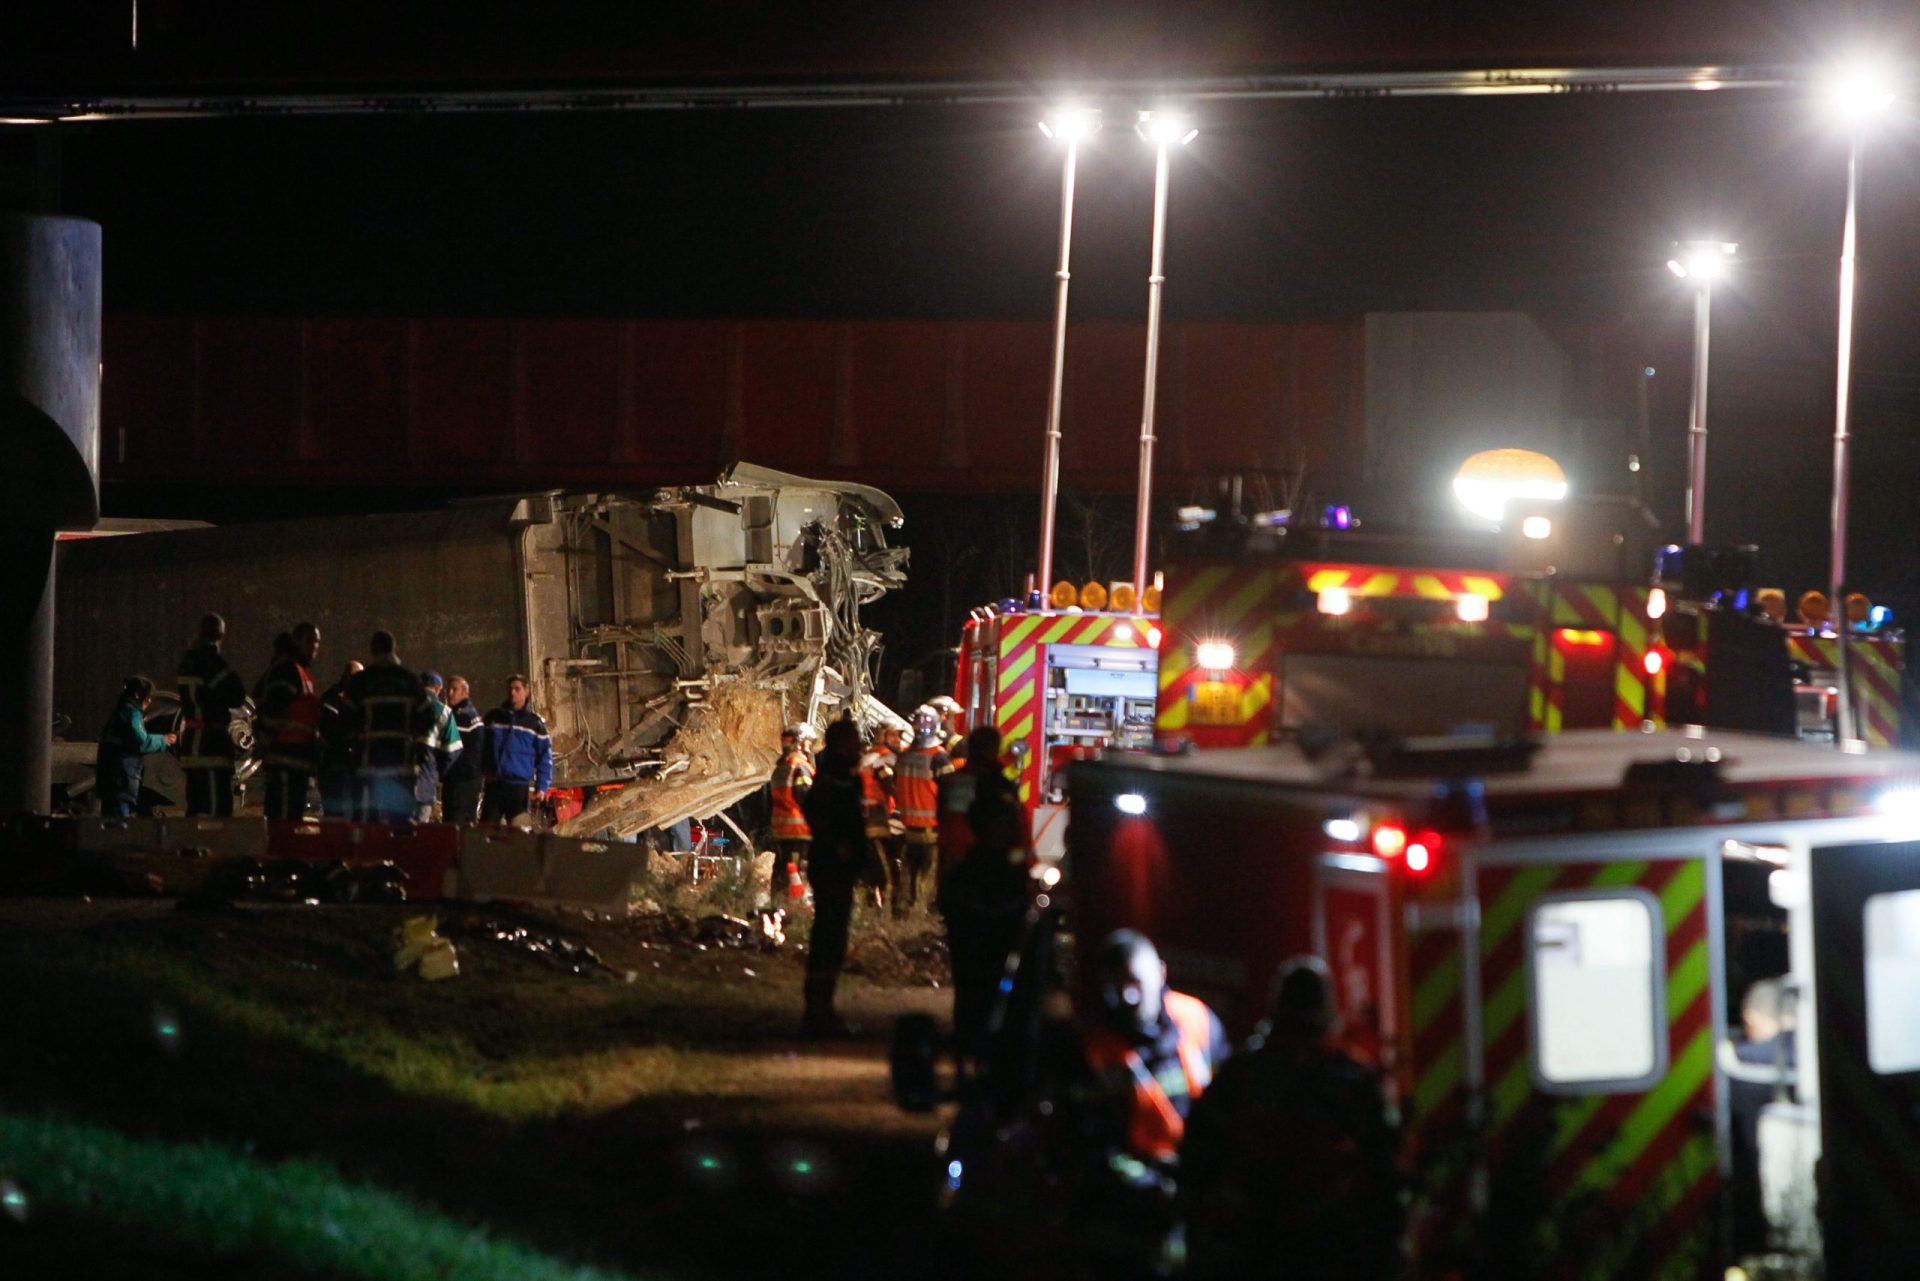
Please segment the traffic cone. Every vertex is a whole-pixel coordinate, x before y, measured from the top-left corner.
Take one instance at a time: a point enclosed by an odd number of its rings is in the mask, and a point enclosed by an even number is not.
[[[804,898],[806,893],[805,886],[800,873],[797,862],[789,862],[787,866],[788,874],[787,897],[791,900],[796,900]]]

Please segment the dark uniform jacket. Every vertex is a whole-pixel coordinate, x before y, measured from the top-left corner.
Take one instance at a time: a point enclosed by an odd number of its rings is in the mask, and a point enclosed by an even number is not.
[[[269,765],[311,774],[318,768],[320,746],[321,701],[308,670],[295,658],[283,657],[275,661],[256,687],[256,737],[261,755]]]
[[[346,684],[344,703],[357,746],[356,769],[363,775],[411,776],[419,769],[418,743],[430,727],[433,706],[417,676],[399,663],[376,663],[355,674]]]
[[[465,780],[479,775],[483,751],[481,729],[484,719],[471,698],[466,698],[452,708],[453,722],[463,749],[453,756],[451,761],[441,773],[442,780],[450,783]]]
[[[823,760],[802,805],[812,839],[807,874],[812,881],[855,881],[865,861],[867,841],[862,780],[855,772]]]
[[[246,684],[215,645],[201,643],[189,649],[178,664],[178,689],[183,711],[179,745],[183,765],[188,768],[232,770],[237,750],[230,733],[232,713],[246,702]]]

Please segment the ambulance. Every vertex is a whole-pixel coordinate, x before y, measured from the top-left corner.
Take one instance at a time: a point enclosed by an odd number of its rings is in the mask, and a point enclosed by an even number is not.
[[[1159,944],[1175,987],[1206,999],[1238,1036],[1256,1026],[1277,967],[1297,953],[1317,954],[1332,968],[1348,1049],[1377,1065],[1401,1113],[1412,1202],[1408,1249],[1417,1276],[1699,1277],[1739,1262],[1729,1233],[1744,1195],[1782,1274],[1854,1279],[1920,1275],[1920,755],[1842,750],[1748,732],[1647,728],[1571,730],[1560,735],[1288,743],[1178,755],[1116,754],[1074,765],[1062,951],[1088,956],[1114,928],[1140,929]],[[1794,1051],[1742,1057],[1736,1042],[1744,993],[1763,978],[1780,983]],[[1770,1092],[1751,1136],[1737,1133],[1729,1086],[1738,1077]],[[1015,1009],[1059,962],[1020,964],[1003,987]],[[1732,1177],[1740,1143],[1757,1154],[1757,1177],[1741,1184]]]

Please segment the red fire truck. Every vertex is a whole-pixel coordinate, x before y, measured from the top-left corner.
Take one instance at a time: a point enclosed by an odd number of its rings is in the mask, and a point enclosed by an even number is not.
[[[1350,1047],[1379,1064],[1401,1106],[1415,1198],[1410,1245],[1418,1276],[1703,1277],[1725,1263],[1731,1152],[1730,1075],[1757,1073],[1777,1091],[1758,1121],[1759,1187],[1774,1244],[1832,1279],[1920,1275],[1920,933],[1920,755],[1837,751],[1778,737],[1694,730],[1574,731],[1541,739],[1329,744],[1314,758],[1293,744],[1175,756],[1113,755],[1075,767],[1069,855],[1072,933],[1083,956],[1115,927],[1138,928],[1159,943],[1175,986],[1207,999],[1238,1034],[1255,1024],[1277,966],[1293,954],[1316,953],[1332,968]],[[1762,977],[1781,980],[1798,1030],[1791,1066],[1741,1064],[1730,1041],[1744,990]],[[1008,985],[1014,1008],[1040,1008],[1025,988],[1044,979],[1045,964]]]

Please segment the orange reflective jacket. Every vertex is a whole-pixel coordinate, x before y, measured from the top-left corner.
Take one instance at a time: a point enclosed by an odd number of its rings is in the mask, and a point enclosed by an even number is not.
[[[786,754],[776,765],[771,780],[772,828],[775,839],[781,841],[809,841],[811,834],[804,816],[799,793],[811,786],[811,772],[805,753],[796,748]]]
[[[1186,1122],[1133,1046],[1118,1034],[1102,1026],[1086,1036],[1086,1052],[1090,1066],[1100,1075],[1123,1074],[1133,1083],[1127,1144],[1134,1155],[1144,1160],[1167,1159],[1177,1155]],[[1212,1079],[1213,1018],[1205,1003],[1191,996],[1168,989],[1163,998],[1164,1011],[1178,1032],[1178,1054],[1191,1098],[1198,1098]]]

